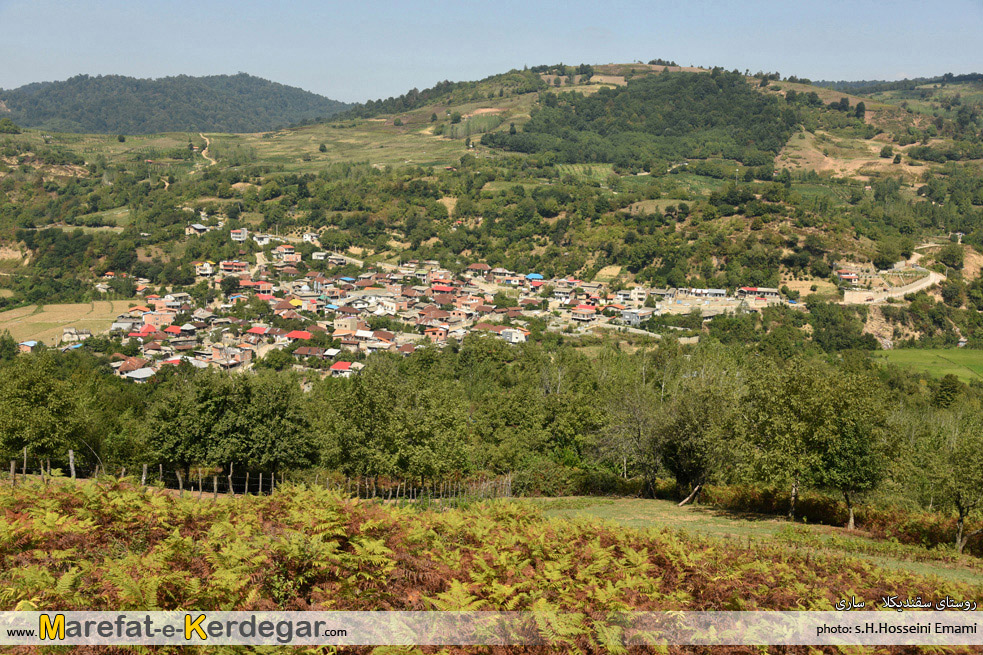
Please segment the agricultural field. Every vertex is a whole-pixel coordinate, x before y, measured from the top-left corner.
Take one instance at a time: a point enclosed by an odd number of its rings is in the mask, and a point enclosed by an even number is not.
[[[0,332],[7,330],[16,341],[33,340],[42,341],[49,345],[57,345],[65,327],[73,327],[88,329],[94,334],[107,330],[118,314],[126,310],[133,302],[116,300],[74,304],[33,305],[0,312]]]
[[[508,128],[511,122],[521,125],[527,118],[536,95],[527,94],[482,102],[476,102],[454,105],[452,109],[463,117],[460,123],[451,123],[449,119],[451,112],[446,105],[434,105],[403,113],[394,118],[374,118],[310,125],[287,130],[252,134],[207,134],[211,141],[210,154],[224,164],[260,163],[277,166],[291,172],[316,172],[328,164],[340,162],[365,162],[379,166],[411,165],[444,167],[457,165],[461,157],[470,153],[480,158],[495,157],[500,154],[476,143],[470,151],[463,143],[468,136],[477,143],[482,132]],[[445,135],[434,135],[434,125],[444,125]],[[434,113],[439,119],[431,123]],[[402,125],[394,124],[397,117]],[[320,144],[326,147],[321,153]]]
[[[955,375],[964,382],[983,381],[983,351],[963,348],[941,349],[906,349],[887,350],[876,355],[885,362],[915,370],[933,377],[940,377],[950,374]]]

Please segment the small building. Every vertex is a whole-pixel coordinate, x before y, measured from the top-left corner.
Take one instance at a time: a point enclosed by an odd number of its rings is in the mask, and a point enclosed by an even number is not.
[[[780,294],[779,290],[774,288],[754,287],[748,287],[740,287],[737,291],[738,297],[747,298],[780,299]]]
[[[571,312],[571,319],[578,322],[585,323],[592,322],[596,317],[596,307],[590,305],[582,304],[576,306]]]
[[[246,241],[248,237],[248,230],[245,228],[241,228],[237,229],[230,230],[230,237],[232,241],[241,243]]]
[[[712,288],[690,288],[690,295],[695,297],[710,298],[717,298],[721,299],[727,297],[726,289]]]
[[[352,362],[342,361],[338,361],[333,363],[329,369],[330,375],[333,377],[350,377],[352,373]]]

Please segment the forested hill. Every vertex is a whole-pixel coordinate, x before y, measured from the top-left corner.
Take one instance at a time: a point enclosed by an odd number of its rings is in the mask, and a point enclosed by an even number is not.
[[[83,74],[64,81],[32,84],[12,90],[0,90],[0,100],[10,113],[0,112],[0,117],[8,117],[21,126],[36,127],[59,132],[114,133],[132,134],[178,131],[256,132],[334,115],[348,108],[346,104],[303,90],[242,73],[235,75],[196,77],[182,75],[157,79],[143,79],[114,75],[93,77]]]
[[[486,133],[481,141],[486,145],[527,153],[555,152],[562,163],[609,162],[625,167],[644,165],[648,169],[653,162],[721,156],[755,166],[771,163],[775,155],[786,143],[799,119],[796,109],[779,96],[760,93],[753,88],[742,74],[715,69],[711,74],[677,73],[643,77],[616,88],[603,89],[592,95],[575,93],[543,94],[541,107],[537,108],[521,131]]]

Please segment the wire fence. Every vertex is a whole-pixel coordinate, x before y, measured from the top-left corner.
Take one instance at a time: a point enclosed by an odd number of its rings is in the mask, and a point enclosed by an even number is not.
[[[333,471],[303,471],[294,473],[246,470],[236,470],[233,464],[223,468],[206,466],[173,469],[162,464],[145,464],[134,470],[121,467],[114,471],[100,466],[78,462],[70,450],[65,462],[30,457],[26,454],[18,460],[10,460],[9,468],[0,477],[10,488],[27,481],[40,481],[46,485],[55,480],[114,478],[147,487],[153,487],[176,491],[179,496],[216,499],[221,496],[268,494],[287,483],[308,488],[314,487],[337,491],[346,497],[400,504],[411,503],[417,506],[453,506],[481,500],[512,497],[512,475],[451,479],[412,479],[377,476],[346,476]]]

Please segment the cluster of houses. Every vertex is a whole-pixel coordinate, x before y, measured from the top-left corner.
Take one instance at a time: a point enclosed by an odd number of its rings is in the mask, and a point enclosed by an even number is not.
[[[194,262],[196,275],[218,290],[229,277],[238,280],[238,289],[203,307],[187,293],[176,290],[159,296],[143,279],[136,287],[141,300],[116,318],[108,332],[136,344],[139,355],[113,357],[115,374],[140,383],[148,380],[162,368],[184,362],[196,367],[213,367],[227,370],[246,369],[273,350],[282,349],[294,356],[298,367],[315,369],[326,375],[345,377],[358,373],[364,357],[380,351],[408,355],[423,345],[443,346],[472,334],[501,339],[510,344],[522,344],[530,338],[529,318],[545,318],[549,329],[581,328],[605,322],[636,327],[663,311],[683,311],[683,305],[745,300],[782,301],[777,288],[740,287],[732,297],[723,289],[666,289],[635,287],[613,291],[605,284],[568,277],[546,279],[539,273],[522,274],[481,263],[472,264],[457,275],[434,261],[412,261],[399,265],[382,265],[351,275],[330,275],[320,272],[301,273],[294,265],[300,260],[292,245],[277,245],[271,263],[256,266],[240,260]],[[61,340],[65,347],[78,347],[91,334],[69,327]],[[325,255],[335,265],[351,261],[339,255]],[[269,308],[254,312],[257,300]],[[252,303],[243,311],[236,311],[245,303]],[[287,323],[295,329],[276,327]]]

